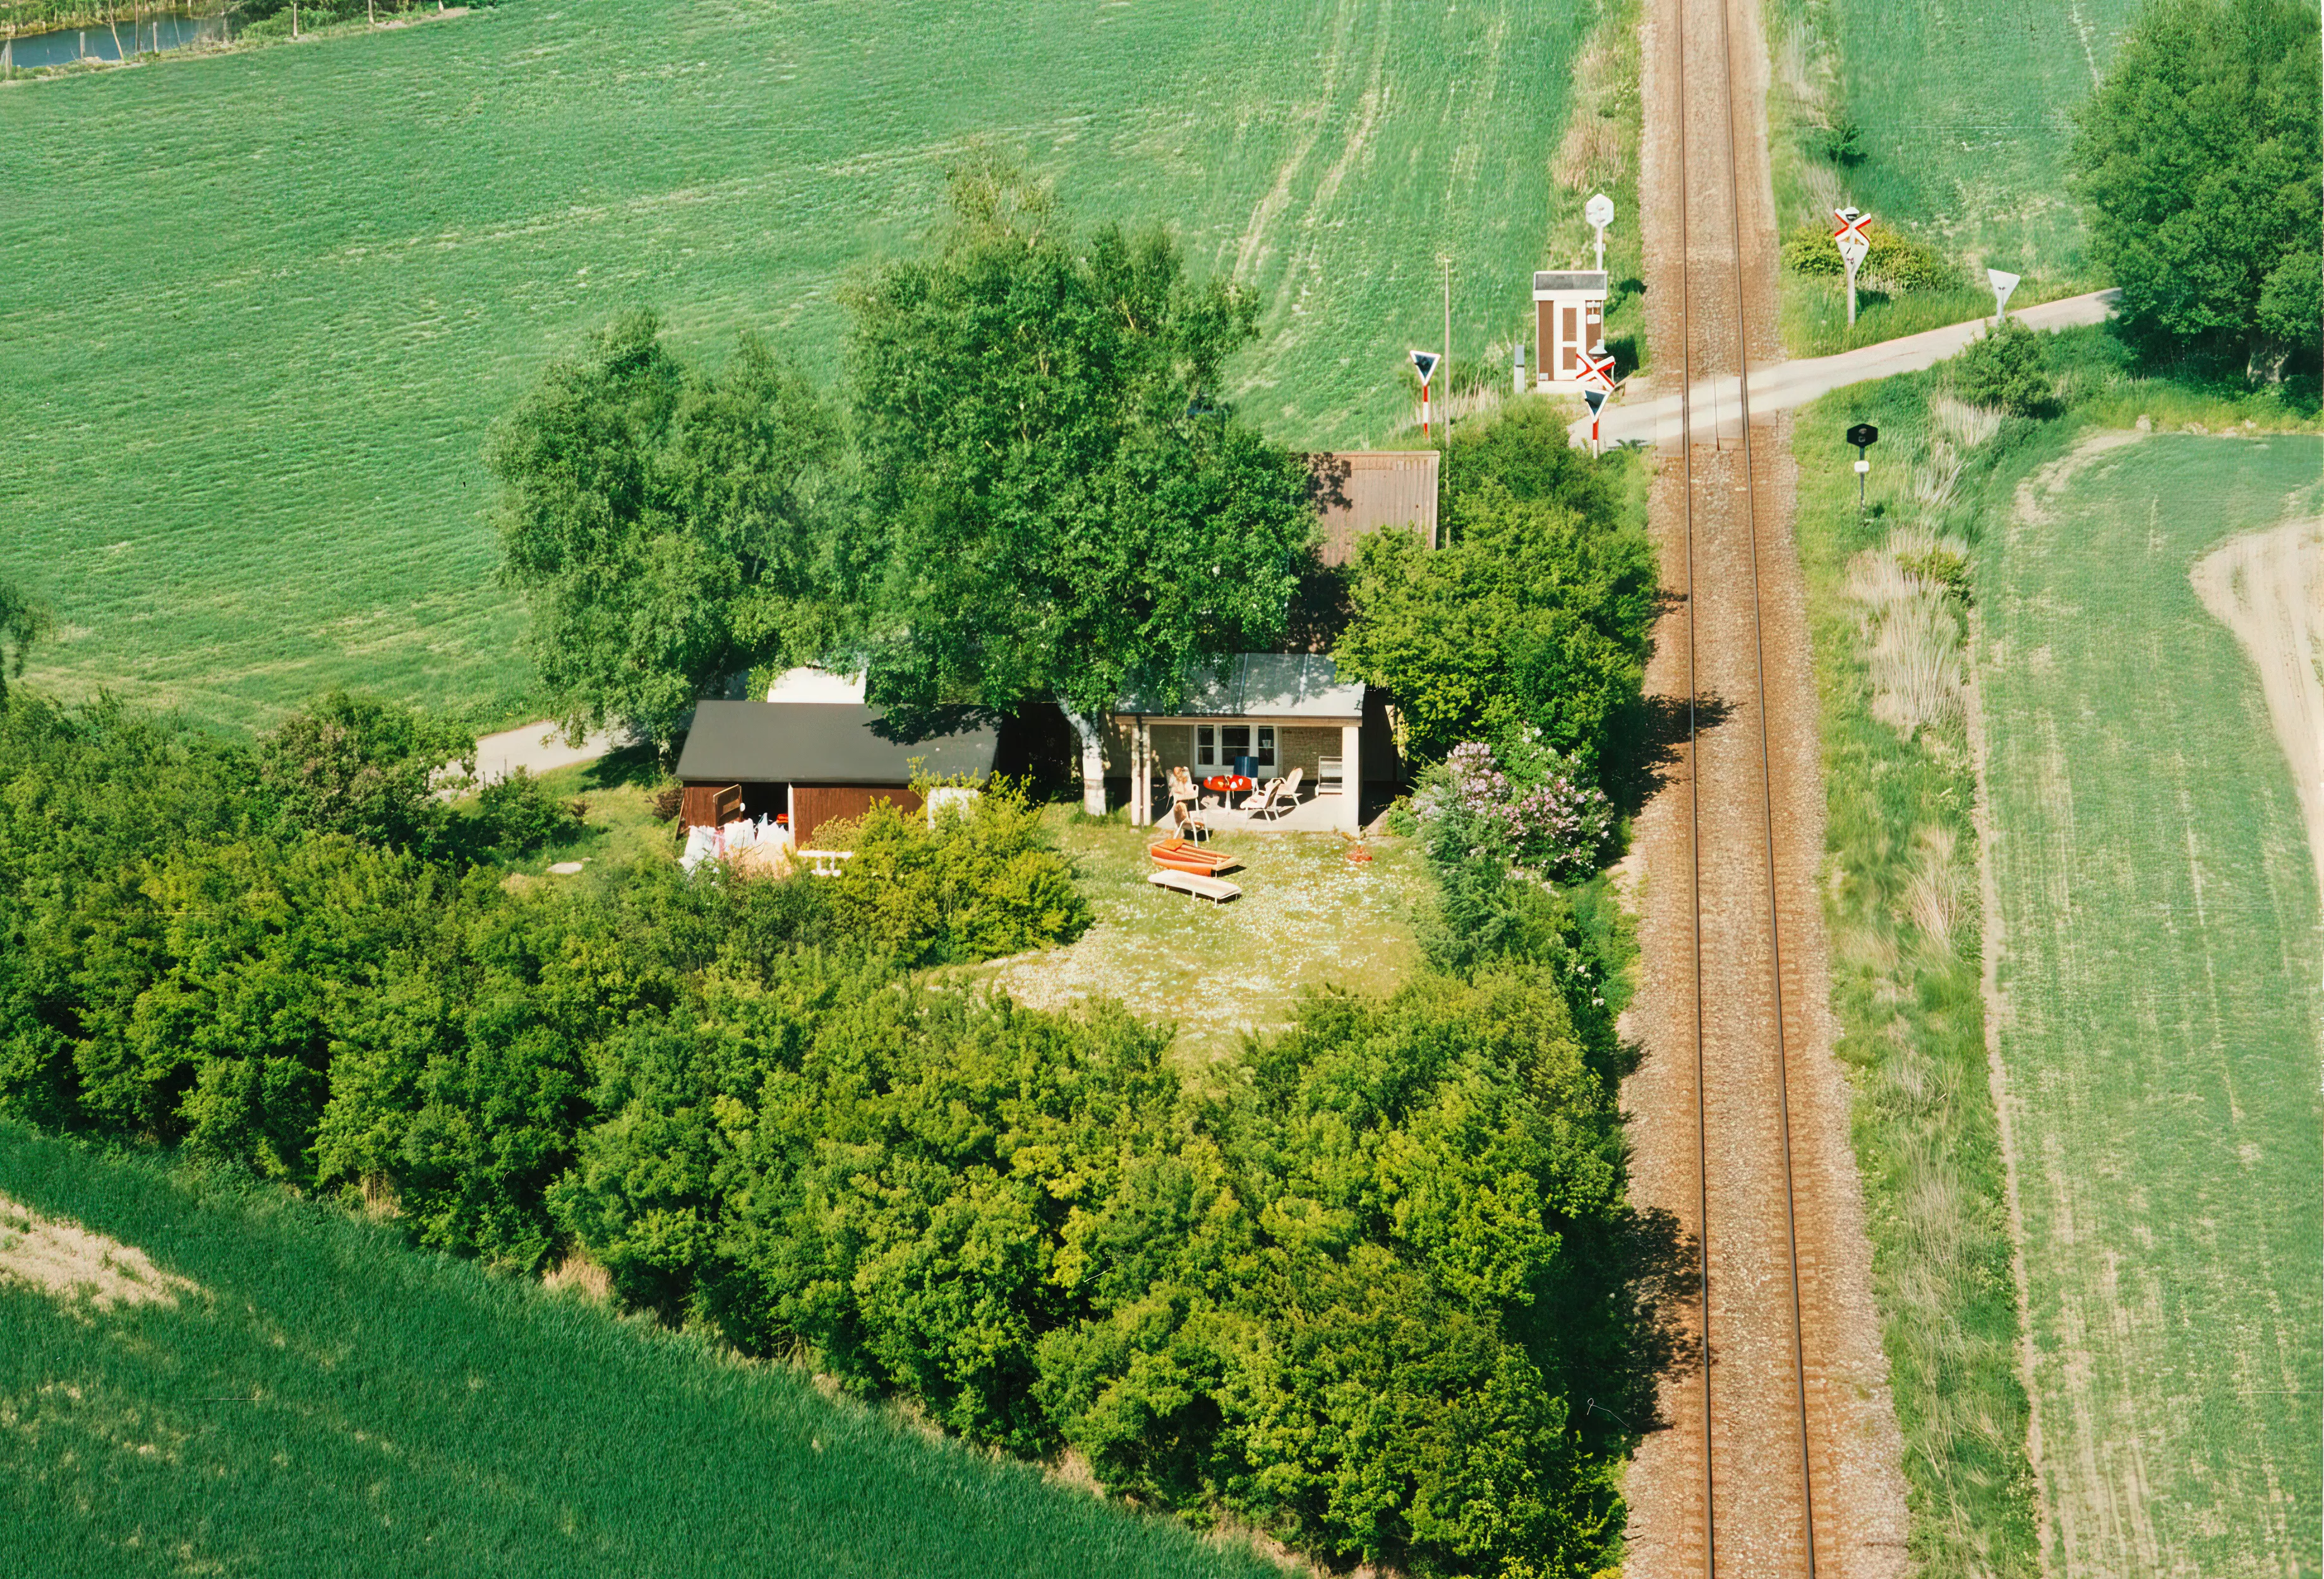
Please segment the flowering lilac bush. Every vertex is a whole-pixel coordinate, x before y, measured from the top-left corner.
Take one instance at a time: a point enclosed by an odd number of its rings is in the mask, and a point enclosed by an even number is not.
[[[1612,809],[1586,771],[1527,729],[1505,743],[1501,753],[1483,743],[1463,743],[1425,773],[1412,806],[1431,857],[1441,868],[1475,861],[1540,881],[1568,882],[1586,880],[1595,870],[1612,826]]]

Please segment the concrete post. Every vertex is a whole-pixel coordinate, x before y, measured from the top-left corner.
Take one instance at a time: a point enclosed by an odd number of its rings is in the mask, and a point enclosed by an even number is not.
[[[1361,727],[1355,725],[1342,725],[1342,791],[1337,826],[1345,832],[1355,833],[1360,831],[1361,755]]]

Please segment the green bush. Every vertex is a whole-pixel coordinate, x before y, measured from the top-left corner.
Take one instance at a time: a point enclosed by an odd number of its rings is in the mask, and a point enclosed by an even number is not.
[[[2032,416],[2047,408],[2052,401],[2052,384],[2043,337],[2017,319],[2009,319],[1969,345],[1952,360],[1952,382],[1959,396],[1972,404],[1997,409],[2019,416]]]
[[[1189,1091],[1164,1061],[1168,1038],[1108,1010],[1082,1023],[916,988],[881,992],[804,960],[762,988],[715,987],[696,1010],[608,1044],[579,1166],[551,1192],[557,1215],[633,1300],[716,1328],[755,1353],[805,1349],[851,1388],[909,1392],[951,1429],[1025,1453],[1078,1448],[1110,1491],[1203,1514],[1231,1513],[1337,1563],[1392,1562],[1413,1573],[1596,1573],[1621,1524],[1613,1466],[1628,1442],[1575,1397],[1643,1419],[1670,1342],[1652,1315],[1675,1256],[1669,1226],[1623,1208],[1615,1089],[1587,1056],[1554,985],[1508,974],[1465,983],[1430,976],[1385,1002],[1328,995],[1214,1081]]]
[[[291,716],[263,740],[256,758],[260,778],[277,803],[282,822],[293,832],[343,834],[366,842],[407,849],[426,847],[443,836],[445,808],[432,797],[431,778],[440,768],[474,755],[475,739],[467,730],[393,702],[334,689]]]
[[[1066,1019],[909,976],[903,964],[964,960],[1074,937],[1090,917],[1024,798],[1002,788],[936,820],[875,808],[843,877],[692,882],[665,860],[616,873],[612,885],[508,891],[497,872],[327,834],[285,832],[251,753],[99,706],[71,715],[18,692],[0,721],[0,1114],[187,1146],[313,1193],[392,1205],[416,1242],[530,1271],[574,1249],[607,1268],[623,1300],[761,1353],[804,1356],[855,1390],[906,1394],[946,1428],[1024,1454],[1077,1448],[1111,1489],[1195,1516],[1246,1520],[1336,1565],[1393,1564],[1412,1574],[1594,1574],[1613,1559],[1622,1520],[1616,1472],[1675,1346],[1659,1315],[1683,1261],[1672,1223],[1626,1206],[1609,965],[1619,948],[1586,888],[1559,892],[1462,867],[1442,908],[1466,950],[1389,1000],[1319,996],[1292,1029],[1188,1081],[1168,1061],[1171,1035],[1110,1007]]]
[[[568,804],[556,799],[525,768],[519,767],[479,790],[475,817],[487,845],[506,860],[529,854],[551,843],[570,836],[579,827],[579,820]]]
[[[822,843],[855,852],[829,887],[833,916],[845,931],[907,965],[924,965],[986,958],[1073,940],[1091,925],[1091,912],[1073,881],[1072,868],[1043,830],[1038,811],[1019,790],[996,783],[964,808],[945,809],[934,819],[878,800],[862,818],[817,835]]]
[[[1880,221],[1872,219],[1865,227],[1869,248],[1858,275],[1860,284],[1902,292],[1959,289],[1964,282],[1962,271],[1932,245],[1909,237]],[[1840,278],[1846,272],[1830,231],[1818,222],[1800,226],[1784,238],[1781,251],[1783,265],[1794,272],[1809,276]]]

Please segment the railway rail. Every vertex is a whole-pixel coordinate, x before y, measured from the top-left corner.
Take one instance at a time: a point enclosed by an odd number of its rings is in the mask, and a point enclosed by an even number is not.
[[[1680,455],[1687,703],[1687,827],[1693,1056],[1694,1223],[1699,1258],[1700,1431],[1700,1572],[1709,1579],[1729,1572],[1818,1574],[1814,1446],[1809,1418],[1809,1380],[1784,990],[1784,931],[1778,894],[1758,503],[1748,389],[1751,342],[1735,96],[1734,23],[1730,0],[1707,0],[1717,8],[1717,72],[1689,74],[1690,44],[1700,47],[1703,5],[1681,2],[1681,25],[1671,30],[1672,67],[1678,104],[1678,343],[1681,365]],[[1747,615],[1757,753],[1757,894],[1764,902],[1763,956],[1740,958],[1730,949],[1711,962],[1714,972],[1763,970],[1768,1007],[1764,1065],[1772,1094],[1782,1188],[1782,1304],[1787,1307],[1793,1478],[1766,1463],[1755,1464],[1740,1487],[1721,1484],[1720,1464],[1736,1457],[1722,1440],[1730,1408],[1755,1408],[1753,1443],[1763,1449],[1769,1436],[1766,1392],[1730,1400],[1721,1398],[1720,1328],[1714,1321],[1714,1246],[1723,1248],[1726,1226],[1712,1211],[1712,1131],[1729,1114],[1712,1097],[1712,1034],[1706,1021],[1702,702],[1697,576],[1700,420],[1695,396],[1698,343],[1715,364],[1731,330],[1732,365],[1705,369],[1713,380],[1734,374],[1734,455],[1715,484],[1731,490],[1720,516],[1731,531],[1738,506],[1748,577]],[[1720,1547],[1723,1493],[1751,1500],[1751,1530],[1730,1556]],[[1720,145],[1707,150],[1690,125],[1700,96],[1717,96],[1723,132]],[[1725,189],[1726,235],[1696,223],[1698,199]],[[1768,1541],[1769,1493],[1786,1502],[1795,1538]],[[1724,455],[1728,413],[1714,405],[1709,413],[1710,448]],[[1724,254],[1704,265],[1703,246]],[[1704,161],[1715,162],[1715,172],[1704,180]]]

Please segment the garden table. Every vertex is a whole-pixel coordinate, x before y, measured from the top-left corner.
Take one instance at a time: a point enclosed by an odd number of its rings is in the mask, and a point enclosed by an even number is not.
[[[1218,794],[1244,793],[1254,790],[1258,787],[1255,779],[1240,775],[1214,775],[1204,780],[1205,789]]]

